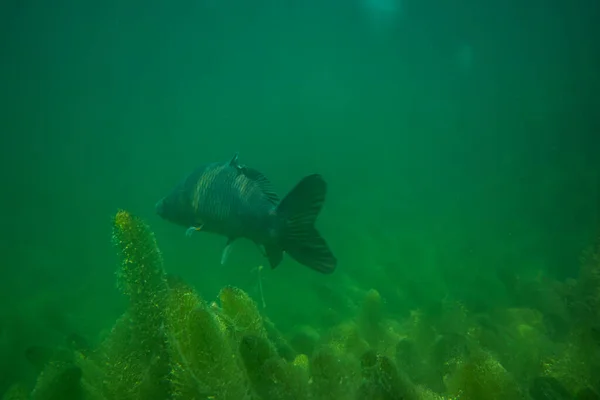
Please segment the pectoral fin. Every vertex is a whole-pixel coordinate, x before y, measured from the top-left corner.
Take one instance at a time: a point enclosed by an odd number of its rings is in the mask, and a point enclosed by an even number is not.
[[[200,226],[192,226],[187,229],[185,234],[186,234],[187,237],[190,237],[194,232],[199,231],[202,229],[203,225],[198,225]]]
[[[229,238],[223,250],[221,258],[221,265],[225,265],[225,264],[227,261],[231,252],[232,244],[235,239]]]
[[[259,251],[263,257],[267,257],[267,253],[262,244],[255,242]]]
[[[280,246],[276,245],[265,245],[265,252],[269,261],[270,265],[272,269],[276,268],[281,262],[283,258],[283,254],[284,252],[282,248]]]

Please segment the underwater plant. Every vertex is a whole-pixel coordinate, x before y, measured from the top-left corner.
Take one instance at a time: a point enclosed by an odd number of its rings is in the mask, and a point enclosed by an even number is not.
[[[573,287],[568,299],[573,316],[574,323],[566,341],[562,345],[555,355],[547,357],[543,363],[544,376],[554,379],[571,393],[582,399],[600,399],[600,376],[598,372],[600,368],[600,238],[582,254],[579,277]]]
[[[524,395],[512,376],[494,357],[491,353],[481,349],[477,349],[471,353],[468,357],[458,363],[455,371],[447,379],[447,386],[450,394],[458,396],[462,399],[477,400],[523,399]]]
[[[16,383],[9,387],[4,395],[2,400],[26,400],[30,398],[30,389],[21,383]]]
[[[250,398],[248,382],[237,357],[237,353],[229,337],[225,323],[211,311],[209,307],[193,290],[181,281],[170,286],[167,320],[165,328],[169,345],[169,352],[171,360],[171,373],[170,377],[173,398],[178,399],[203,398],[213,395],[217,398],[232,399],[237,398],[241,399]]]
[[[75,337],[68,337],[65,345],[55,350],[33,346],[27,354],[40,372],[32,388],[16,382],[4,395],[3,400],[404,400],[505,400],[520,399],[543,400],[598,399],[599,336],[596,331],[600,301],[600,256],[589,257],[572,295],[571,307],[579,322],[564,341],[557,341],[547,330],[545,310],[524,307],[499,309],[485,314],[474,314],[458,301],[441,299],[437,310],[414,310],[405,316],[385,308],[383,296],[375,288],[366,290],[353,315],[324,329],[306,326],[289,336],[281,332],[244,290],[231,286],[222,287],[215,301],[207,301],[189,284],[165,272],[161,254],[152,231],[141,219],[125,211],[119,211],[113,219],[113,239],[121,261],[117,273],[118,288],[128,301],[126,309],[107,335],[94,347]]]

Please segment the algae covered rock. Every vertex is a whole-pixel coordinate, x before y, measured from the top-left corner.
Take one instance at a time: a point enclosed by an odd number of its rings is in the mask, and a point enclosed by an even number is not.
[[[30,400],[30,389],[23,384],[19,382],[12,385],[8,389],[3,395],[2,400]]]
[[[169,296],[165,329],[167,337],[171,366],[170,380],[172,384],[173,398],[182,399],[204,398],[208,396],[215,396],[220,399],[245,399],[249,390],[244,373],[237,361],[237,353],[233,347],[227,335],[225,324],[214,315],[204,301],[189,287],[182,283],[171,284]]]
[[[600,394],[599,394],[594,390],[590,388],[583,388],[585,389],[580,390],[575,397],[576,400],[600,400]]]
[[[591,386],[598,373],[591,367],[593,364],[592,359],[596,351],[592,345],[586,340],[587,336],[581,332],[573,332],[568,341],[555,355],[547,357],[543,360],[542,367],[542,375],[557,379],[569,392],[576,393]]]
[[[401,369],[410,373],[412,378],[413,377],[419,376],[423,368],[423,356],[412,339],[408,338],[403,338],[396,344],[396,363]]]
[[[308,400],[310,396],[309,394],[308,377],[304,368],[300,365],[289,363],[278,357],[273,357],[266,361],[261,368],[261,372],[270,380],[270,384],[267,389],[262,391],[262,400]]]
[[[552,377],[535,377],[532,382],[529,389],[529,393],[533,400],[574,400],[574,398],[568,390],[556,379]]]
[[[364,297],[363,303],[358,318],[358,324],[363,338],[372,346],[377,346],[384,336],[383,319],[382,300],[381,296],[377,290],[371,288]]]
[[[322,341],[338,352],[354,355],[355,357],[359,357],[370,349],[369,343],[361,336],[359,327],[354,322],[346,322],[348,323],[341,324],[337,326],[322,337]]]
[[[261,337],[267,337],[267,333],[265,329],[262,317],[255,302],[250,297],[247,293],[240,289],[231,286],[227,286],[220,291],[219,296],[221,304],[221,310],[223,315],[226,319],[231,334],[239,342],[244,335],[255,335]]]
[[[284,336],[277,328],[273,322],[266,317],[264,317],[263,320],[265,329],[267,334],[267,338],[272,342],[277,350],[278,354],[287,361],[292,362],[296,360],[299,355],[295,348],[286,340]],[[301,354],[305,352],[300,351]]]
[[[456,364],[456,368],[454,372],[450,374],[446,382],[449,394],[456,396],[460,396],[460,399],[469,400],[499,400],[512,399],[516,400],[525,398],[520,388],[512,375],[487,351],[480,349],[473,349],[469,356]]]
[[[311,326],[303,325],[299,325],[294,328],[291,334],[290,345],[297,351],[303,354],[312,355],[316,348],[320,340],[320,335],[318,331]]]
[[[262,400],[303,400],[309,398],[308,379],[305,368],[301,365],[290,363],[279,357],[273,345],[263,336],[249,334],[242,337],[240,345],[240,354],[254,390]]]
[[[84,393],[81,385],[82,371],[78,366],[71,364],[54,362],[47,365],[39,376],[35,387],[31,394],[31,400],[84,400]]]
[[[357,359],[350,355],[338,352],[329,347],[322,347],[316,351],[310,361],[310,374],[312,382],[312,391],[314,400],[354,400],[356,392],[358,387],[360,375],[360,365]]]
[[[357,394],[356,400],[362,399],[383,400],[418,400],[418,393],[410,380],[403,374],[398,371],[393,361],[386,356],[378,354],[375,351],[371,350],[365,353],[361,359],[361,365],[363,380]]]
[[[91,357],[96,363],[86,360],[81,363],[83,368],[95,373],[90,372],[90,386],[96,387],[107,399],[162,399],[170,394],[168,375],[170,370],[165,331],[165,314],[168,289],[161,256],[153,233],[143,221],[125,211],[119,211],[113,221],[113,240],[116,246],[121,260],[121,264],[117,274],[119,288],[129,301],[129,307],[125,314],[118,320],[109,336]]]

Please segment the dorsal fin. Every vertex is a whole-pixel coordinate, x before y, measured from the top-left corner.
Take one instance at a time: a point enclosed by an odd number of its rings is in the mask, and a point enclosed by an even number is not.
[[[272,183],[260,172],[255,169],[248,167],[244,166],[242,170],[243,174],[249,179],[257,183],[269,201],[274,204],[278,204],[280,200],[279,196],[274,191]]]
[[[239,153],[236,152],[232,158],[229,163],[229,165],[235,168],[239,168],[240,167],[239,160]]]

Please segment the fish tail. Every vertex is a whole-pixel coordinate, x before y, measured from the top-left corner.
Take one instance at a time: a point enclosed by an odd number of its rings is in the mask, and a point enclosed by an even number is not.
[[[325,274],[330,274],[336,269],[337,261],[326,242],[314,226],[317,217],[324,203],[327,186],[321,175],[313,174],[302,179],[277,206],[277,214],[283,221],[279,237],[278,245],[267,246],[266,251],[273,268],[281,261],[283,250],[298,262],[312,269]]]

